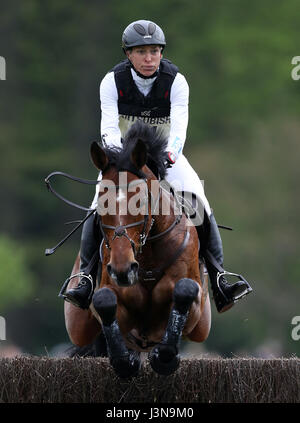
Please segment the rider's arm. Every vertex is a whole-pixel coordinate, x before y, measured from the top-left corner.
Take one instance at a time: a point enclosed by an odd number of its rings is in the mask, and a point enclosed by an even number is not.
[[[101,116],[101,136],[103,141],[109,146],[114,146],[121,147],[121,133],[119,127],[118,100],[118,95],[113,72],[110,72],[105,76],[101,82],[100,87]]]
[[[186,133],[188,124],[188,114],[189,92],[189,87],[187,82],[185,78],[182,74],[178,73],[175,78],[170,92],[171,110],[170,116],[171,122],[170,134],[168,142],[168,151],[172,154],[172,158],[176,161],[182,152],[184,145],[186,137]]]

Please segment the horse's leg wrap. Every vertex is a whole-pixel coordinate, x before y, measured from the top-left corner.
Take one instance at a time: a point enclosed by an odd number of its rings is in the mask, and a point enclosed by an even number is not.
[[[168,375],[174,372],[178,367],[180,362],[180,358],[178,354],[178,350],[181,337],[189,312],[191,306],[198,294],[199,288],[196,282],[190,279],[184,278],[179,281],[175,286],[173,295],[174,305],[172,308],[168,322],[165,334],[160,344],[154,347],[149,354],[150,363],[152,367],[156,372],[164,375]]]
[[[93,304],[95,309],[101,318],[103,332],[106,340],[108,353],[110,360],[110,362],[118,376],[124,378],[135,376],[138,372],[140,368],[140,360],[139,355],[134,351],[129,351],[126,346],[124,341],[116,318],[117,302],[117,298],[113,291],[108,288],[102,288],[95,292],[93,299]]]

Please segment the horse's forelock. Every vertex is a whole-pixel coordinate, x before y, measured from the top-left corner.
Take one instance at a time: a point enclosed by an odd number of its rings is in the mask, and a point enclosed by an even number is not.
[[[158,172],[160,178],[162,179],[166,176],[166,171],[164,163],[164,154],[167,148],[168,139],[160,132],[155,130],[155,128],[150,126],[146,124],[142,121],[136,121],[131,127],[126,134],[123,144],[123,150],[131,149],[130,148],[134,142],[138,139],[142,140],[146,144],[148,151],[148,159],[147,164],[150,169],[156,173]],[[154,165],[155,169],[152,169]]]
[[[109,165],[116,167],[118,171],[126,170],[135,174],[139,177],[145,177],[142,171],[136,168],[131,161],[131,153],[137,141],[140,140],[144,142],[147,147],[148,155],[147,165],[154,174],[162,179],[166,176],[166,170],[164,164],[164,153],[167,147],[167,138],[158,132],[152,127],[141,121],[137,121],[128,130],[122,143],[122,147],[106,147],[105,150],[109,161]]]

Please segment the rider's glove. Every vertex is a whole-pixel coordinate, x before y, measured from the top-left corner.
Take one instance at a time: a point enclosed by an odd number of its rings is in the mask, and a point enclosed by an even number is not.
[[[174,165],[176,161],[176,157],[174,153],[168,151],[166,152],[165,153],[165,158],[164,156],[165,166],[166,168],[170,168]]]

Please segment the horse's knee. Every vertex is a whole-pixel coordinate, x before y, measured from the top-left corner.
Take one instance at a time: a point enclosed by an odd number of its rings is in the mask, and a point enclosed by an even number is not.
[[[109,325],[115,320],[117,307],[117,299],[115,293],[111,289],[107,288],[101,288],[94,293],[93,300],[93,304],[95,309],[101,318],[104,325]]]
[[[173,294],[175,308],[182,313],[186,313],[189,309],[196,298],[198,294],[199,290],[199,286],[193,279],[183,278],[176,283]]]

